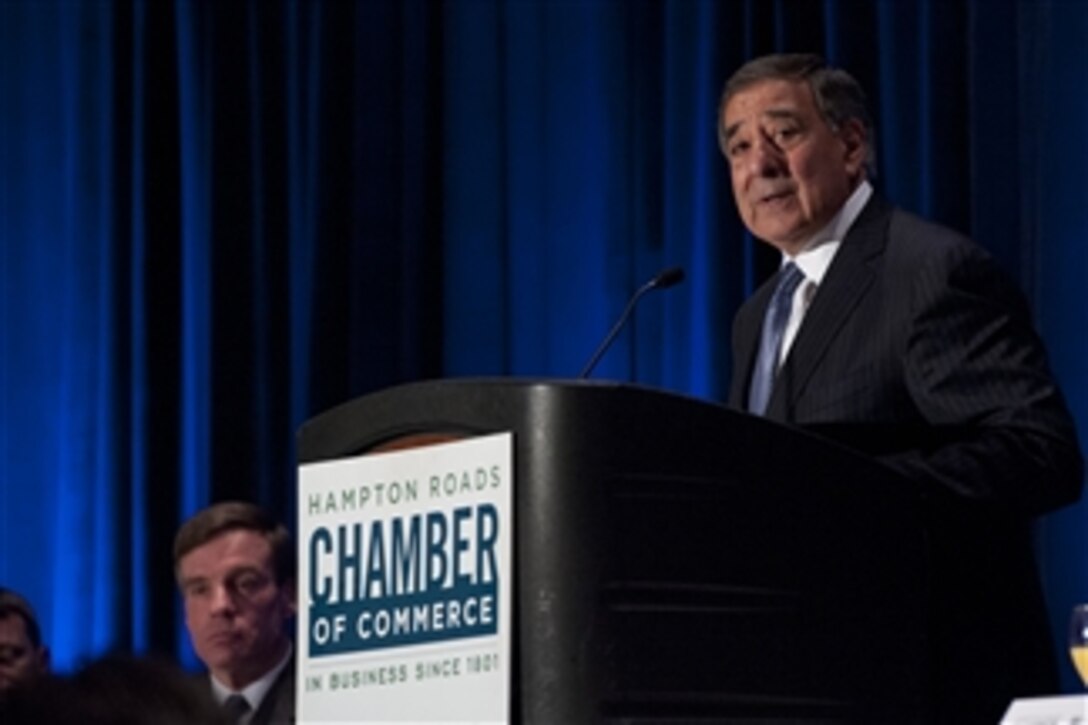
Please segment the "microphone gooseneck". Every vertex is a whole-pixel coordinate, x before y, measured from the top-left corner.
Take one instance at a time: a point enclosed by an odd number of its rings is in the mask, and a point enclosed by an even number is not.
[[[682,267],[670,267],[660,272],[640,287],[630,298],[622,314],[581,372],[578,378],[583,379],[588,378],[598,362],[611,345],[630,317],[637,303],[644,294],[656,289],[664,289],[675,285],[683,281],[685,275]]]

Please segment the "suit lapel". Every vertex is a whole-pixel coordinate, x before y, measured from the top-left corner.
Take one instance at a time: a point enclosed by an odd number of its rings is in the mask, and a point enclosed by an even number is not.
[[[846,235],[809,308],[775,384],[766,415],[773,419],[790,421],[795,403],[803,393],[815,370],[847,320],[873,282],[875,274],[872,260],[883,252],[892,207],[874,195]]]
[[[250,721],[250,725],[282,725],[295,722],[295,659],[293,655],[278,676]]]

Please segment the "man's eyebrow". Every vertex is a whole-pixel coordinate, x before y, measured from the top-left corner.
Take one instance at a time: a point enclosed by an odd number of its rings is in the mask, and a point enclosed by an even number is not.
[[[800,118],[800,114],[796,110],[787,108],[773,108],[767,110],[763,115],[777,120],[780,119],[786,119],[795,120]]]
[[[762,112],[761,117],[776,120],[798,120],[801,116],[795,109],[789,108],[772,108]],[[745,121],[742,119],[726,127],[724,136],[727,141],[731,139],[739,130]]]
[[[222,579],[228,579],[242,573],[253,572],[261,573],[262,569],[258,566],[247,564],[242,564],[233,567],[222,573]],[[216,577],[203,574],[193,575],[187,578],[182,578],[181,581],[205,581]]]

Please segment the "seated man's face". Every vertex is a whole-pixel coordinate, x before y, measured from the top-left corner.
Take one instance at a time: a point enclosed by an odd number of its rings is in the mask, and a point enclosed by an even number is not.
[[[294,587],[277,585],[271,545],[259,532],[238,529],[225,532],[189,552],[179,561],[178,576],[186,611],[186,621],[196,653],[218,680],[229,687],[239,689],[258,679],[274,667],[285,652],[288,639],[285,629],[286,623],[295,613]]]
[[[34,646],[27,633],[25,623],[18,614],[0,615],[0,694],[14,686],[27,683],[48,670],[48,654],[45,648]]]

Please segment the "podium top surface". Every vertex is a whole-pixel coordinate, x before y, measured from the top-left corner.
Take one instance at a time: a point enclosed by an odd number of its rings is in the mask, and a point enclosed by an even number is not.
[[[512,430],[520,456],[582,453],[592,447],[609,450],[614,459],[626,457],[645,461],[655,453],[658,465],[685,468],[693,461],[707,461],[716,472],[727,466],[732,477],[787,480],[798,477],[825,485],[825,494],[850,483],[845,479],[888,482],[880,488],[899,491],[901,496],[914,497],[915,489],[872,458],[812,432],[770,421],[711,401],[639,385],[595,380],[496,378],[461,378],[431,380],[398,385],[348,401],[308,420],[298,431],[298,461],[303,464],[369,453],[400,437],[423,434],[460,438]]]

